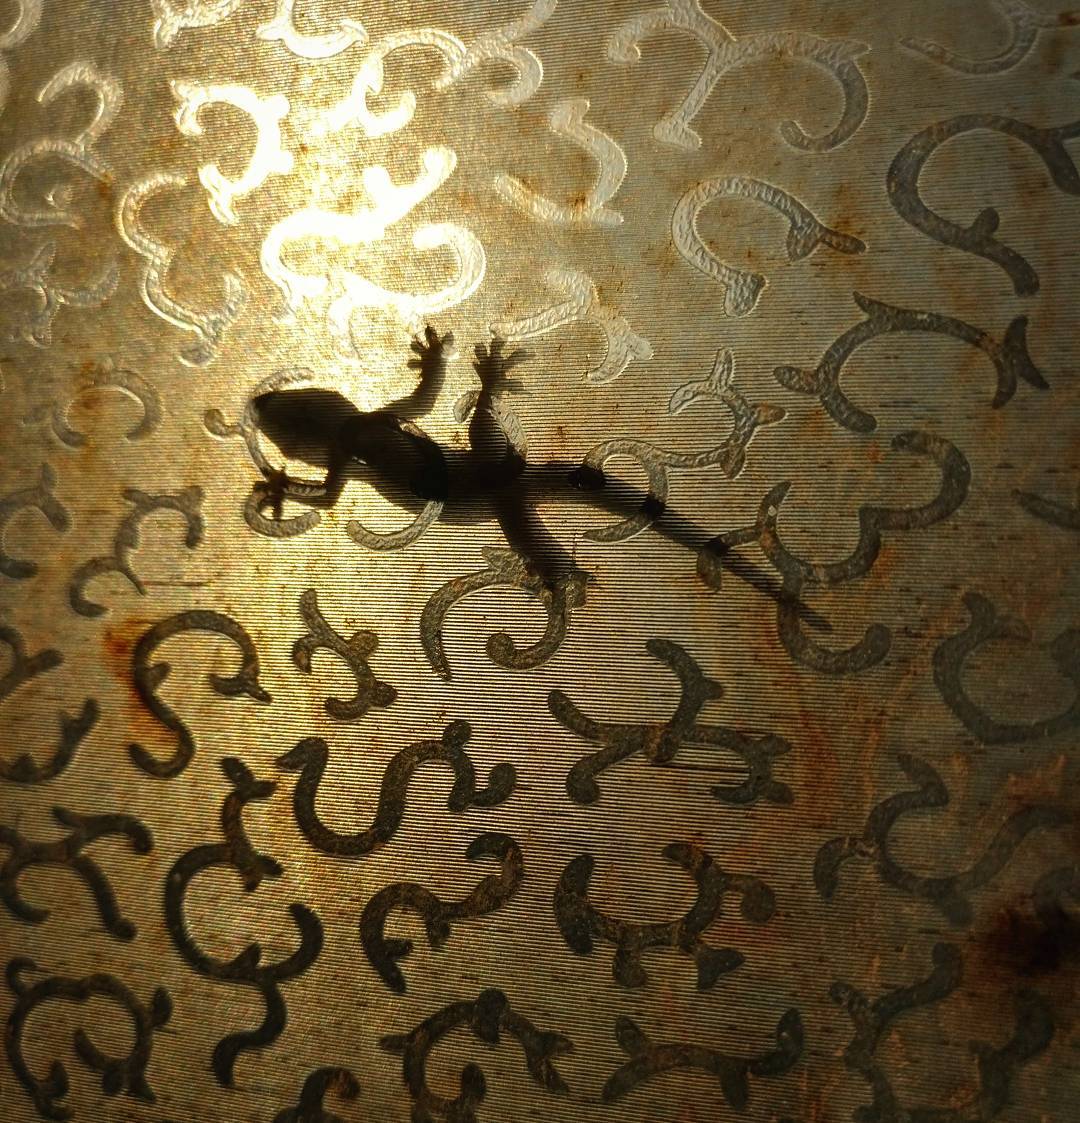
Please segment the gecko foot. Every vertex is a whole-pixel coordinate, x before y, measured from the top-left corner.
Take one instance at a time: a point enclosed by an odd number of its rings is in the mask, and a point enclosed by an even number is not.
[[[280,521],[283,516],[283,504],[290,480],[285,468],[273,468],[267,467],[262,470],[266,480],[256,485],[263,494],[263,503],[271,509],[274,519]]]

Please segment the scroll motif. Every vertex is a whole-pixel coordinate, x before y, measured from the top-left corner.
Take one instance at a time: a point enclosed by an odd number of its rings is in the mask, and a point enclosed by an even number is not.
[[[678,1043],[655,1043],[627,1016],[616,1018],[616,1040],[629,1059],[608,1078],[601,1093],[603,1103],[616,1102],[628,1095],[638,1086],[665,1072],[690,1068],[701,1070],[717,1077],[725,1101],[736,1111],[743,1111],[749,1105],[751,1076],[763,1078],[781,1075],[793,1068],[803,1055],[804,1037],[800,1013],[791,1008],[780,1019],[775,1030],[776,1048],[754,1057],[733,1056],[709,1047]]]
[[[114,1057],[102,1051],[81,1027],[74,1033],[74,1047],[79,1058],[88,1069],[101,1075],[102,1092],[109,1097],[122,1094],[146,1103],[156,1103],[156,1097],[146,1078],[155,1032],[167,1024],[172,1016],[172,1002],[165,988],[157,988],[148,1004],[141,1003],[129,989],[113,976],[99,973],[80,979],[51,976],[32,984],[24,976],[38,971],[36,964],[27,958],[13,958],[6,966],[5,977],[16,999],[5,1026],[5,1048],[12,1071],[29,1094],[39,1115],[51,1121],[71,1119],[72,1109],[64,1102],[69,1090],[69,1080],[65,1066],[59,1059],[53,1059],[45,1079],[33,1075],[23,1051],[23,1038],[29,1018],[43,1005],[57,999],[82,1005],[92,998],[104,998],[128,1015],[135,1039],[126,1056]]]
[[[225,20],[244,4],[246,0],[150,0],[155,19],[153,30],[155,46],[160,50],[171,47],[180,33],[185,30],[211,27]]]
[[[115,391],[138,402],[141,408],[142,417],[125,432],[125,439],[132,442],[143,440],[158,428],[162,419],[162,404],[157,389],[139,373],[117,365],[110,356],[98,364],[92,364],[89,371],[80,371],[80,376],[69,385],[69,397],[64,405],[48,403],[31,412],[24,420],[24,424],[33,424],[47,420],[53,434],[63,444],[72,449],[84,448],[88,440],[85,434],[72,428],[68,421],[68,415],[76,400],[84,395],[107,390]]]
[[[208,191],[210,211],[224,225],[237,225],[240,220],[235,209],[235,200],[253,192],[272,175],[284,176],[293,172],[294,156],[282,147],[281,121],[290,111],[289,99],[283,95],[261,97],[248,87],[240,85],[205,85],[173,79],[170,83],[174,99],[179,103],[174,115],[177,127],[183,135],[194,137],[204,135],[199,113],[207,106],[218,103],[230,105],[248,114],[258,131],[255,148],[244,171],[235,179],[226,177],[215,164],[203,164],[198,170],[199,181]]]
[[[942,476],[937,494],[928,502],[919,506],[895,508],[866,504],[860,506],[858,516],[860,535],[856,546],[846,558],[824,564],[815,564],[798,558],[787,550],[778,539],[777,526],[781,504],[791,486],[790,481],[779,485],[762,500],[758,526],[754,528],[754,538],[743,538],[745,532],[739,531],[723,536],[725,545],[734,545],[735,538],[758,541],[770,561],[783,574],[791,573],[806,581],[829,585],[842,583],[866,574],[873,566],[881,550],[884,530],[909,530],[933,525],[957,510],[966,496],[971,477],[969,464],[957,448],[942,438],[916,431],[897,435],[893,442],[894,449],[924,456],[937,465]]]
[[[320,206],[315,195],[310,204],[277,223],[265,238],[261,256],[264,273],[281,289],[290,315],[308,301],[328,297],[327,325],[344,355],[352,350],[351,323],[356,312],[368,308],[388,310],[416,332],[428,318],[466,301],[479,288],[487,268],[483,244],[467,227],[447,222],[421,224],[412,235],[413,247],[420,252],[448,251],[454,262],[450,280],[431,291],[390,290],[347,268],[336,266],[321,274],[302,273],[283,262],[286,246],[305,239],[333,242],[346,247],[380,242],[386,230],[445,182],[456,166],[456,153],[441,146],[424,151],[424,171],[413,184],[396,187],[381,164],[365,168],[361,179],[374,204],[349,215]],[[468,48],[452,34],[435,28],[422,28],[393,34],[373,44],[364,59],[348,96],[310,122],[311,135],[319,137],[359,123],[371,138],[404,129],[415,112],[416,96],[410,91],[402,92],[396,105],[380,111],[370,109],[366,98],[383,92],[385,59],[393,52],[410,47],[433,49],[441,54],[447,65],[433,86],[444,90],[485,60],[500,60],[517,70],[518,82],[488,94],[497,105],[517,104],[535,92],[543,72],[538,58],[516,41],[541,26],[555,9],[555,0],[537,0],[524,16],[481,36]],[[617,188],[625,169],[610,143],[578,121],[576,103],[557,113],[556,125],[601,152],[605,169],[587,213],[601,215],[603,201]]]
[[[765,403],[751,403],[733,384],[734,359],[730,351],[722,350],[717,353],[705,395],[692,393],[691,398],[707,396],[715,389],[715,397],[731,412],[733,424],[730,433],[715,447],[696,453],[683,453],[660,448],[648,442],[627,438],[608,439],[590,449],[582,462],[586,467],[601,470],[609,458],[619,455],[632,458],[641,465],[648,477],[648,497],[637,514],[605,527],[587,531],[584,536],[595,541],[612,543],[626,540],[641,532],[657,520],[666,508],[669,490],[669,468],[696,470],[718,466],[728,479],[736,479],[743,472],[749,447],[759,428],[777,423],[785,417],[784,409]],[[673,396],[677,414],[685,407]]]
[[[294,367],[278,371],[259,382],[248,395],[241,417],[235,422],[228,422],[220,410],[213,409],[206,412],[203,421],[208,432],[222,439],[238,437],[243,440],[254,465],[265,478],[271,474],[273,466],[263,453],[259,438],[260,430],[255,416],[253,404],[261,395],[310,382],[314,375],[306,368]],[[268,518],[262,514],[266,498],[265,494],[253,491],[245,502],[244,519],[252,530],[267,537],[276,538],[293,537],[313,529],[321,520],[319,513],[311,508],[296,516],[284,518]]]
[[[705,378],[692,379],[677,387],[669,400],[668,411],[671,416],[677,416],[698,402],[716,401],[724,403],[726,391],[731,398],[732,383],[735,363],[733,351],[726,349],[717,352],[713,366]],[[782,420],[783,411],[776,410],[780,416]],[[733,403],[737,403],[738,398],[732,398]]]
[[[350,92],[313,122],[312,131],[317,136],[341,131],[349,127],[359,126],[369,138],[384,136],[403,129],[412,121],[418,102],[416,95],[412,90],[402,91],[395,104],[381,112],[368,107],[368,97],[384,98],[385,61],[394,52],[412,48],[435,50],[447,61],[464,55],[465,47],[461,40],[444,30],[427,27],[400,31],[386,36],[373,44],[365,56],[353,81]]]
[[[38,563],[13,556],[7,551],[5,539],[7,525],[18,512],[29,509],[37,509],[57,532],[64,533],[70,529],[71,517],[67,509],[56,497],[54,491],[56,480],[55,472],[46,462],[41,465],[39,481],[36,485],[16,490],[0,498],[0,574],[15,580],[22,580],[35,576],[38,571]]]
[[[808,134],[796,121],[784,121],[780,127],[780,135],[791,147],[820,153],[837,147],[851,138],[865,120],[869,104],[869,91],[857,61],[870,47],[857,41],[823,39],[809,32],[791,31],[764,32],[735,39],[724,26],[704,12],[699,0],[674,0],[629,19],[616,30],[608,41],[608,56],[616,62],[635,62],[641,59],[641,42],[654,33],[670,29],[681,30],[701,43],[709,53],[696,83],[677,109],[660,120],[652,131],[659,141],[689,150],[701,147],[701,136],[691,126],[720,79],[755,61],[780,57],[805,61],[830,74],[840,87],[844,102],[841,117],[835,127],[819,137]]]
[[[559,102],[553,107],[549,116],[549,127],[556,136],[563,136],[583,149],[597,162],[598,170],[596,183],[570,204],[559,203],[533,190],[519,179],[506,173],[499,173],[495,178],[495,189],[502,198],[537,221],[557,226],[590,225],[612,227],[622,223],[623,215],[605,205],[618,191],[626,175],[627,161],[624,151],[610,136],[584,120],[590,104],[586,98],[573,98]]]
[[[472,730],[466,721],[454,721],[447,726],[440,739],[420,741],[395,755],[384,771],[378,804],[371,826],[352,835],[343,835],[327,827],[316,813],[317,797],[329,757],[328,744],[320,738],[306,738],[277,760],[279,767],[300,773],[293,795],[293,809],[299,829],[317,850],[338,857],[353,857],[365,855],[385,845],[393,837],[404,815],[409,785],[414,773],[425,763],[438,762],[448,765],[454,774],[454,782],[447,803],[449,811],[460,812],[471,806],[487,807],[496,806],[506,800],[514,789],[516,774],[512,765],[504,762],[491,769],[486,787],[478,788],[475,768],[463,748]]]
[[[844,1060],[847,1067],[862,1074],[877,1090],[876,1098],[889,1087],[874,1057],[879,1042],[889,1027],[903,1014],[942,1001],[956,991],[963,979],[963,964],[961,954],[956,946],[942,942],[935,944],[932,951],[933,967],[928,977],[908,986],[894,988],[872,1002],[852,986],[842,981],[834,982],[830,988],[830,996],[834,1002],[843,1007],[853,1023],[853,1038],[845,1049]],[[883,1117],[875,1112],[865,1117],[876,1121]]]
[[[346,18],[340,21],[338,30],[323,34],[304,34],[296,28],[294,20],[295,0],[278,0],[274,18],[256,27],[256,36],[262,40],[272,42],[279,41],[294,55],[303,59],[315,61],[334,57],[344,52],[354,45],[362,45],[367,42],[368,36],[362,24],[357,20]]]
[[[1080,502],[1071,505],[1051,500],[1037,494],[1018,490],[1014,493],[1021,507],[1032,516],[1059,528],[1074,531],[1080,531]]]
[[[22,172],[34,163],[51,157],[78,168],[102,184],[112,183],[108,166],[94,150],[94,145],[110,127],[119,113],[123,103],[123,88],[115,78],[102,74],[92,62],[75,61],[60,69],[39,91],[37,99],[42,106],[48,106],[66,91],[85,89],[93,93],[96,104],[90,120],[71,138],[41,137],[18,147],[7,156],[0,170],[0,215],[8,222],[31,227],[57,225],[65,225],[78,229],[84,226],[84,219],[68,207],[71,188],[67,185],[53,189],[46,198],[44,207],[35,207],[19,200],[16,185]]]
[[[1001,722],[970,697],[963,682],[964,662],[983,645],[996,641],[1008,640],[1031,643],[1033,637],[1029,628],[1021,621],[999,614],[993,603],[978,593],[968,592],[963,599],[971,620],[966,628],[943,641],[935,650],[933,658],[934,680],[943,700],[971,733],[983,744],[992,745],[1028,742],[1053,736],[1080,725],[1080,628],[1066,627],[1046,646],[1051,659],[1060,675],[1073,685],[1073,701],[1057,714],[1027,722]]]
[[[192,610],[171,616],[154,625],[140,638],[133,652],[133,681],[140,698],[153,715],[176,735],[176,749],[172,756],[163,760],[153,757],[141,744],[133,743],[127,747],[133,762],[147,774],[160,778],[170,778],[185,770],[194,755],[196,744],[193,736],[176,712],[157,695],[157,690],[170,673],[171,667],[168,662],[150,663],[158,646],[176,635],[194,631],[215,633],[226,637],[240,650],[241,667],[234,675],[222,675],[212,671],[207,677],[214,692],[226,697],[246,696],[261,704],[270,704],[271,696],[259,685],[259,660],[254,644],[242,626],[227,615],[207,610]]]
[[[595,864],[592,854],[584,854],[571,861],[562,873],[554,897],[554,912],[561,934],[573,953],[582,957],[591,954],[594,935],[616,945],[612,974],[621,986],[632,988],[646,985],[648,978],[641,961],[644,952],[654,947],[671,947],[696,961],[698,991],[710,990],[723,975],[739,968],[745,958],[733,948],[715,948],[704,941],[704,933],[720,916],[725,892],[741,892],[743,918],[759,924],[767,922],[776,908],[771,890],[756,878],[726,874],[700,847],[675,842],[664,848],[663,856],[689,874],[697,884],[697,896],[685,915],[666,923],[634,923],[609,917],[589,901],[588,891]]]
[[[585,380],[594,385],[608,384],[618,378],[632,361],[646,361],[652,358],[653,351],[649,342],[633,331],[625,318],[601,302],[596,285],[585,272],[567,268],[549,268],[543,274],[546,287],[565,296],[563,301],[516,320],[504,320],[491,323],[489,329],[494,337],[516,342],[546,334],[568,323],[586,321],[603,332],[606,348],[603,360],[585,371]]]
[[[430,1054],[443,1038],[459,1028],[468,1028],[480,1042],[490,1046],[499,1044],[503,1034],[513,1037],[524,1053],[526,1068],[533,1080],[550,1093],[566,1095],[570,1090],[554,1065],[554,1058],[573,1051],[573,1044],[560,1033],[538,1030],[528,1019],[514,1011],[502,991],[490,989],[481,992],[475,1000],[454,1003],[437,1012],[408,1033],[384,1036],[379,1043],[384,1050],[402,1056],[403,1078],[414,1104],[412,1116],[414,1123],[478,1123],[477,1108],[486,1094],[486,1080],[478,1065],[470,1061],[461,1072],[458,1095],[452,1098],[441,1095],[429,1086],[426,1070]]]
[[[1080,276],[1063,234],[1080,200],[1080,135],[1053,103],[1070,89],[1080,0],[1010,0],[910,6],[670,0],[413,4],[320,0],[0,0],[0,363],[9,436],[0,456],[0,936],[20,956],[0,980],[0,1115],[155,1123],[347,1123],[723,1122],[1040,1123],[1067,1119],[1080,929],[1079,833],[1080,623],[1069,585],[1080,517],[1068,311],[1047,300]],[[427,322],[415,381],[399,366],[411,327]],[[455,364],[431,355],[451,327],[469,348]],[[1017,287],[1041,283],[1040,307],[1003,310]],[[887,719],[907,707],[911,737],[889,744]],[[515,347],[539,353],[512,370]]]
[[[38,308],[21,313],[9,333],[9,338],[40,348],[48,348],[52,342],[54,320],[62,307],[99,309],[115,292],[119,282],[119,273],[116,264],[107,265],[99,276],[83,285],[66,284],[55,279],[52,274],[57,245],[49,240],[33,251],[27,265],[0,270],[0,294],[28,291],[35,296]]]
[[[786,246],[789,261],[796,261],[808,256],[822,245],[840,253],[857,254],[865,252],[866,247],[862,240],[824,226],[809,209],[793,196],[772,184],[742,176],[730,176],[706,180],[689,189],[678,202],[672,215],[671,230],[673,243],[685,260],[723,287],[725,310],[729,316],[743,316],[752,312],[768,282],[761,274],[723,263],[709,248],[701,237],[697,227],[698,218],[706,205],[716,198],[733,197],[757,200],[775,209],[789,221],[789,230]]]
[[[755,525],[718,535],[698,552],[698,572],[706,584],[719,589],[723,568],[731,564],[730,551],[752,542],[758,544],[782,578],[783,587],[777,603],[777,624],[780,640],[794,660],[820,673],[834,675],[857,673],[878,664],[891,648],[891,632],[876,622],[865,630],[863,638],[851,647],[838,651],[827,647],[805,631],[799,600],[805,588],[817,585],[835,585],[862,577],[871,571],[882,549],[884,530],[910,530],[930,526],[952,515],[967,497],[972,472],[966,458],[950,442],[918,430],[898,434],[892,441],[892,449],[928,457],[942,472],[938,493],[928,502],[918,507],[898,508],[863,505],[859,510],[860,538],[848,558],[821,566],[798,559],[781,544],[777,529],[780,507],[791,486],[790,480],[777,485],[762,498]]]
[[[313,1071],[305,1079],[298,1104],[293,1108],[283,1110],[274,1117],[274,1123],[342,1123],[341,1119],[324,1108],[324,1100],[327,1094],[332,1092],[348,1101],[356,1099],[360,1091],[359,1083],[348,1069],[327,1067]]]
[[[16,11],[13,21],[7,30],[0,33],[0,51],[11,50],[20,45],[36,31],[41,19],[44,0],[16,0]],[[6,60],[0,54],[0,111],[5,107],[10,90],[10,74]]]
[[[204,312],[186,307],[170,294],[164,283],[178,249],[158,240],[146,230],[142,216],[143,207],[158,193],[183,189],[189,183],[185,176],[158,170],[129,186],[120,197],[116,212],[117,229],[125,243],[143,259],[140,271],[140,293],[145,304],[153,313],[172,325],[197,337],[197,342],[180,352],[181,361],[193,366],[204,366],[214,358],[222,343],[225,330],[239,318],[245,300],[246,286],[238,273],[228,272],[222,277],[223,301],[217,309]]]
[[[793,391],[818,397],[824,409],[841,426],[860,433],[873,432],[877,426],[876,417],[853,404],[840,387],[840,377],[847,360],[863,345],[881,336],[896,333],[926,332],[948,336],[981,350],[994,366],[998,382],[990,405],[996,409],[1008,403],[1015,394],[1020,379],[1037,389],[1048,389],[1048,384],[1029,355],[1026,333],[1028,322],[1027,316],[1015,317],[1000,342],[984,331],[958,319],[936,313],[899,308],[856,293],[853,298],[867,318],[846,331],[831,344],[815,370],[808,370],[793,366],[778,366],[774,373],[780,384]]]
[[[16,0],[16,13],[10,27],[6,30],[0,33],[0,50],[10,50],[19,46],[37,30],[41,19],[44,0]]]
[[[511,898],[519,887],[523,874],[523,862],[520,849],[514,839],[502,834],[487,832],[475,839],[466,850],[465,859],[494,858],[500,863],[500,872],[485,877],[460,901],[443,901],[421,885],[411,882],[401,882],[388,885],[373,896],[364,909],[360,921],[361,943],[372,966],[392,991],[404,994],[406,987],[405,978],[397,962],[410,954],[414,945],[407,939],[386,937],[385,927],[392,913],[398,910],[407,910],[417,914],[423,922],[426,934],[433,948],[441,948],[451,936],[451,922],[490,913]]]
[[[418,251],[448,248],[456,258],[456,274],[445,287],[428,293],[396,292],[382,288],[361,275],[335,265],[329,272],[304,273],[286,264],[283,256],[288,245],[308,238],[349,247],[380,242],[386,231],[445,183],[457,166],[456,152],[446,147],[429,147],[423,152],[423,171],[411,184],[395,185],[385,167],[376,164],[364,168],[360,179],[373,204],[348,214],[312,205],[299,209],[272,226],[261,247],[261,263],[266,276],[283,292],[287,314],[295,314],[305,304],[328,296],[327,323],[339,342],[347,342],[351,317],[359,307],[378,307],[395,311],[408,325],[419,330],[423,318],[462,302],[478,288],[486,269],[486,257],[480,241],[466,228],[450,223],[423,224],[415,230],[412,241]]]
[[[429,498],[411,523],[398,529],[385,532],[373,531],[358,519],[349,520],[346,525],[346,532],[353,541],[367,549],[383,551],[402,549],[416,541],[439,520],[444,508],[444,500],[437,498]],[[400,425],[401,433],[413,438],[428,471],[433,479],[442,479],[446,477],[445,459],[441,449],[421,428],[410,421],[403,421]]]
[[[285,1029],[288,1012],[279,985],[303,972],[314,962],[322,950],[323,930],[316,914],[299,902],[289,905],[289,913],[300,940],[295,952],[275,963],[263,963],[263,948],[255,942],[230,960],[216,959],[203,951],[189,929],[185,908],[186,895],[193,880],[206,869],[225,867],[234,869],[245,892],[253,892],[266,880],[281,877],[283,869],[271,856],[258,852],[247,837],[242,815],[248,803],[269,798],[277,785],[269,781],[257,781],[243,763],[232,757],[222,760],[222,769],[233,787],[221,809],[222,843],[198,845],[181,856],[166,876],[164,898],[166,927],[180,955],[197,973],[216,981],[253,989],[265,1005],[265,1018],[256,1028],[227,1035],[220,1040],[213,1051],[211,1065],[217,1081],[226,1088],[234,1086],[236,1061],[241,1053],[262,1050],[273,1044]]]
[[[1020,141],[1038,155],[1058,190],[1073,196],[1080,196],[1080,173],[1064,142],[1080,137],[1080,120],[1055,128],[1039,128],[1011,118],[987,113],[964,114],[935,124],[917,134],[897,154],[889,169],[886,183],[890,200],[897,213],[912,226],[936,241],[993,262],[1009,276],[1017,295],[1032,295],[1040,289],[1038,274],[1022,255],[994,237],[1000,222],[999,212],[993,207],[984,208],[966,228],[945,218],[924,203],[918,182],[926,164],[939,148],[958,136],[977,131],[995,132]]]
[[[327,326],[340,347],[348,352],[352,345],[351,326],[354,315],[361,309],[380,309],[392,312],[413,333],[419,332],[427,320],[464,302],[479,288],[486,271],[486,255],[483,245],[470,229],[455,223],[428,223],[417,228],[411,239],[414,249],[424,254],[438,250],[448,251],[453,261],[452,278],[441,287],[429,291],[391,290],[349,270],[339,270],[333,276],[333,290],[339,293],[327,309]]]
[[[535,596],[547,614],[547,624],[541,637],[532,644],[519,649],[508,632],[501,631],[490,637],[485,645],[488,656],[499,666],[514,669],[531,669],[544,663],[557,652],[567,634],[572,610],[584,606],[587,577],[579,570],[575,570],[550,585],[543,575],[517,554],[507,550],[485,548],[481,551],[489,564],[488,568],[450,581],[434,593],[426,603],[420,617],[420,640],[431,666],[448,682],[451,678],[451,669],[444,649],[442,630],[443,621],[450,608],[461,599],[488,588],[507,587],[520,589]]]
[[[967,1104],[977,1104],[978,1118],[989,1121],[1010,1103],[1010,1088],[1017,1069],[1045,1050],[1054,1035],[1054,1023],[1047,1001],[1033,991],[1021,990],[1014,997],[1016,1028],[1010,1039],[999,1049],[979,1041],[970,1042],[969,1051],[977,1060],[978,1088],[970,1092],[953,1093],[948,1106],[907,1108],[901,1104],[878,1053],[878,1046],[889,1037],[892,1025],[903,1014],[944,1000],[955,992],[963,979],[963,962],[956,946],[938,942],[932,952],[934,966],[929,976],[908,986],[895,987],[872,1001],[850,984],[837,980],[829,990],[833,1001],[843,1008],[852,1022],[853,1035],[844,1052],[844,1065],[867,1081],[872,1093],[872,1104],[856,1108],[855,1118],[866,1123],[884,1123],[896,1119],[933,1119],[942,1123],[961,1123],[971,1117]],[[959,1099],[964,1107],[950,1106]]]
[[[378,642],[375,632],[360,629],[347,638],[337,633],[324,618],[319,608],[317,590],[313,588],[302,593],[299,605],[301,616],[309,631],[294,642],[291,656],[297,668],[309,675],[312,671],[312,657],[319,649],[336,653],[354,674],[358,688],[351,699],[325,698],[324,705],[326,712],[339,721],[357,720],[373,706],[386,707],[396,699],[398,693],[392,686],[377,679],[367,662],[367,657],[375,652]]]
[[[73,717],[62,711],[59,715],[60,736],[58,745],[50,760],[44,764],[38,764],[30,753],[23,751],[13,759],[0,761],[0,779],[23,784],[37,784],[53,779],[69,765],[79,745],[95,725],[99,716],[99,706],[93,698],[87,698],[78,717]],[[10,666],[0,679],[0,702],[4,701],[21,686],[36,677],[60,666],[64,660],[59,651],[49,649],[28,657],[22,636],[13,628],[0,624],[0,642],[10,651]]]
[[[580,760],[569,772],[565,786],[574,803],[591,804],[601,797],[597,777],[615,764],[641,753],[651,765],[669,765],[681,748],[723,749],[742,759],[747,768],[747,779],[736,785],[714,785],[711,793],[723,803],[748,806],[760,799],[784,805],[793,801],[791,789],[771,776],[772,760],[790,751],[790,744],[774,734],[756,738],[729,728],[699,724],[696,718],[706,703],[722,696],[721,684],[705,676],[697,663],[684,648],[670,640],[655,638],[646,643],[648,652],[668,666],[679,679],[682,694],[671,719],[664,723],[599,722],[586,716],[561,690],[552,691],[548,699],[549,711],[563,726],[585,740],[605,746]]]
[[[509,66],[515,73],[515,81],[486,91],[487,99],[497,106],[508,107],[522,104],[536,93],[541,83],[543,72],[541,60],[535,53],[517,42],[541,28],[555,12],[559,0],[533,0],[528,9],[519,17],[503,25],[482,33],[464,51],[456,50],[448,57],[445,72],[434,81],[434,88],[438,90],[449,88],[486,61],[497,61]]]
[[[836,838],[823,845],[815,858],[814,881],[820,895],[829,901],[838,889],[840,866],[857,856],[873,860],[882,881],[911,896],[923,899],[937,908],[952,925],[960,927],[971,923],[973,913],[968,894],[988,883],[1003,869],[1027,834],[1038,829],[1051,829],[1069,822],[1070,818],[1061,808],[1030,806],[1015,813],[998,829],[982,856],[967,869],[956,874],[940,876],[920,875],[902,866],[890,852],[889,837],[896,822],[905,815],[918,810],[948,807],[949,793],[937,772],[928,763],[908,754],[902,754],[897,758],[901,768],[918,789],[887,797],[872,810],[862,835]]]
[[[104,606],[89,599],[85,591],[89,581],[112,572],[123,576],[141,597],[146,595],[146,588],[132,567],[130,557],[139,547],[141,527],[144,521],[155,512],[165,510],[180,513],[187,527],[183,545],[191,551],[202,542],[205,524],[201,511],[203,495],[202,488],[188,487],[175,494],[149,495],[135,488],[124,488],[123,497],[134,508],[121,522],[116,532],[112,554],[94,558],[77,567],[70,580],[68,590],[70,603],[75,612],[88,617],[101,616],[106,610]]]
[[[219,409],[208,410],[204,415],[204,425],[208,432],[222,439],[239,438],[243,441],[255,467],[265,476],[273,466],[264,454],[259,438],[260,431],[253,403],[262,395],[311,382],[314,377],[312,370],[301,367],[292,367],[277,371],[258,382],[248,395],[241,415],[237,421],[228,421]]]
[[[9,854],[0,865],[0,900],[14,916],[30,924],[40,924],[50,916],[49,908],[32,904],[21,893],[19,882],[24,871],[35,867],[52,866],[66,867],[81,878],[92,895],[104,929],[119,940],[129,941],[136,936],[136,927],[121,915],[111,884],[99,865],[83,851],[89,845],[101,838],[111,836],[124,838],[133,852],[146,855],[152,848],[152,834],[138,819],[126,814],[82,815],[54,806],[52,815],[61,826],[70,828],[68,835],[54,842],[31,842],[13,828],[0,824],[0,846],[8,848]]]
[[[989,6],[999,13],[1009,24],[1010,37],[1005,46],[995,55],[987,57],[969,57],[935,42],[913,37],[900,39],[901,46],[912,52],[920,54],[955,72],[971,75],[998,75],[1014,69],[1030,54],[1041,31],[1060,26],[1062,21],[1056,15],[1038,11],[1024,0],[989,0]]]
[[[391,53],[410,48],[434,49],[444,59],[444,70],[432,82],[434,90],[446,90],[485,62],[495,60],[509,65],[515,72],[515,82],[487,92],[488,99],[495,105],[506,107],[521,104],[535,94],[541,83],[543,68],[538,56],[517,41],[542,27],[555,11],[558,0],[535,0],[524,16],[483,33],[468,48],[459,38],[441,29],[431,27],[406,30],[387,35],[371,46],[356,75],[350,93],[315,122],[315,135],[338,131],[353,125],[361,126],[368,137],[378,137],[403,129],[411,122],[417,106],[417,95],[411,90],[402,91],[395,104],[381,112],[368,107],[368,96],[384,97],[385,61]]]

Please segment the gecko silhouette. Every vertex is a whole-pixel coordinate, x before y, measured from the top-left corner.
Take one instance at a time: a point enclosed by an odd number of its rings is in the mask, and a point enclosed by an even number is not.
[[[414,423],[431,411],[444,386],[447,348],[454,342],[451,334],[441,337],[428,326],[423,340],[414,339],[409,367],[419,372],[415,390],[379,409],[365,412],[335,390],[308,388],[270,391],[252,402],[257,425],[287,459],[304,462],[326,473],[322,481],[291,478],[284,469],[273,470],[255,487],[278,518],[285,499],[317,507],[333,506],[349,480],[364,480],[394,505],[413,514],[432,499],[444,503],[440,520],[452,526],[473,526],[497,520],[508,545],[550,586],[574,572],[582,573],[572,556],[544,524],[536,504],[551,500],[582,504],[625,518],[634,504],[656,517],[651,527],[672,542],[695,552],[710,547],[714,535],[668,508],[659,497],[586,464],[560,461],[530,463],[525,455],[523,432],[506,398],[526,391],[519,380],[509,377],[509,371],[529,357],[522,351],[505,354],[503,339],[476,345],[474,366],[481,386],[462,395],[454,405],[459,422],[468,417],[468,450],[440,445]],[[831,632],[828,622],[786,592],[779,581],[744,559],[727,552],[720,557],[725,568],[777,602],[793,605],[806,624]]]

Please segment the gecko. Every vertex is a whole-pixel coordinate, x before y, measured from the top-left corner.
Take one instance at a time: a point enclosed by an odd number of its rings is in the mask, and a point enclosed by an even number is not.
[[[609,477],[597,466],[565,461],[529,462],[523,431],[507,399],[526,392],[522,382],[509,373],[529,357],[524,351],[505,352],[505,341],[497,338],[474,347],[474,368],[480,385],[454,402],[455,418],[468,421],[468,449],[439,445],[415,423],[433,409],[444,388],[448,349],[454,344],[452,333],[440,336],[430,326],[410,344],[415,356],[406,364],[419,375],[414,390],[374,411],[363,411],[336,390],[313,388],[274,390],[256,397],[252,404],[257,426],[288,460],[298,460],[324,472],[323,480],[308,480],[289,476],[284,468],[270,470],[258,485],[261,503],[272,508],[278,518],[285,499],[320,508],[335,505],[349,479],[363,479],[394,505],[414,514],[429,501],[443,503],[440,521],[455,526],[474,526],[496,520],[510,549],[523,558],[549,588],[574,573],[589,578],[539,515],[537,503],[551,500],[583,504],[625,518],[634,502],[654,518],[651,527],[670,541],[695,552],[708,547],[715,536],[665,506],[660,497]],[[724,567],[776,601],[794,606],[803,621],[821,630],[832,631],[826,620],[788,593],[777,580],[744,559],[727,553],[720,559]]]

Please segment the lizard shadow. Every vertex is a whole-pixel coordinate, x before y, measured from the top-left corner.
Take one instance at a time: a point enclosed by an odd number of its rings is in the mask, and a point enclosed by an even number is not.
[[[427,329],[424,341],[414,340],[409,366],[418,372],[418,384],[411,392],[374,411],[364,412],[338,391],[314,388],[278,390],[261,395],[252,402],[258,427],[289,460],[302,462],[324,472],[323,480],[301,480],[277,470],[257,485],[263,505],[273,507],[278,517],[285,499],[316,507],[333,507],[349,481],[363,480],[389,502],[414,516],[432,500],[443,504],[439,521],[452,526],[474,526],[497,521],[508,545],[550,587],[575,573],[587,577],[541,517],[537,505],[554,501],[584,505],[617,517],[627,517],[635,506],[656,518],[651,529],[687,550],[713,549],[724,568],[779,604],[793,608],[808,626],[831,632],[830,624],[783,588],[777,579],[743,558],[714,550],[714,536],[691,520],[667,508],[659,497],[584,464],[565,461],[530,462],[526,455],[524,433],[508,400],[525,389],[509,372],[528,357],[521,350],[506,355],[502,339],[475,346],[474,366],[481,386],[460,396],[453,407],[458,421],[468,420],[468,449],[438,444],[415,423],[431,411],[444,388],[448,348],[454,339]]]

